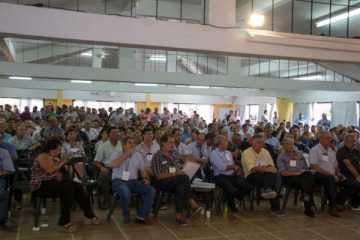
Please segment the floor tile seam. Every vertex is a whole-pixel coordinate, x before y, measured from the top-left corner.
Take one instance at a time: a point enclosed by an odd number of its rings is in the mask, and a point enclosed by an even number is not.
[[[123,236],[124,238],[128,240],[129,238],[128,237],[123,230],[118,222],[112,218],[112,220],[115,224],[118,229]]]
[[[261,226],[257,226],[257,225],[246,220],[236,214],[231,214],[234,216],[239,219],[240,219],[245,222],[253,226],[266,233],[276,238],[276,239],[280,239],[280,240],[282,239],[278,237],[265,229],[260,227]]]
[[[175,233],[169,228],[160,220],[158,219],[157,221],[172,235],[177,239],[180,240],[180,238],[175,234],[177,233]]]
[[[203,219],[200,219],[201,221],[214,230],[224,237],[230,240],[232,239],[228,237],[229,236],[225,234],[221,231],[212,226],[211,224],[207,222]]]
[[[332,239],[325,236],[320,233],[317,232],[312,229],[307,229],[310,231],[317,235],[318,235],[326,239],[330,240]]]

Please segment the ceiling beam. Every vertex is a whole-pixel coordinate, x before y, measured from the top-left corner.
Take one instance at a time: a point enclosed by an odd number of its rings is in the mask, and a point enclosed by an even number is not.
[[[4,38],[0,38],[0,48],[3,52],[9,62],[16,62],[16,57],[15,59],[16,54],[15,50],[9,38],[5,40]]]

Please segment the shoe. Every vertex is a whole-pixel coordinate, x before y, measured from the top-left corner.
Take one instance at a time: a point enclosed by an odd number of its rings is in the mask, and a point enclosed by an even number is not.
[[[304,214],[309,217],[310,217],[314,218],[315,217],[315,213],[314,212],[311,208],[312,207],[307,207],[309,208],[305,208]]]
[[[183,227],[187,227],[188,226],[185,220],[184,220],[180,218],[176,218],[175,220],[177,224]]]
[[[360,210],[360,206],[351,206],[351,210],[355,210],[356,211]]]
[[[266,199],[272,199],[276,197],[277,195],[277,193],[271,189],[269,188],[265,190],[261,193],[261,197],[265,198]]]
[[[87,225],[99,225],[101,222],[100,218],[96,217],[92,217],[94,218],[84,218],[84,224]]]
[[[337,211],[335,207],[331,207],[329,210],[329,214],[332,216],[339,218],[341,218],[341,216]]]
[[[336,206],[335,206],[337,211],[340,212],[344,212],[345,210],[343,206],[336,204]]]
[[[147,218],[141,219],[143,218],[136,217],[134,222],[138,224],[153,225],[153,222]]]
[[[60,226],[59,231],[62,232],[71,233],[76,232],[77,227],[76,226],[75,224],[69,223],[67,224],[66,224],[62,226]]]
[[[198,206],[198,207],[193,208],[192,210],[194,214],[203,215],[204,213],[204,209],[203,208]]]
[[[14,226],[14,222],[10,219],[5,219],[1,221],[0,225],[5,228],[10,228]]]
[[[160,206],[159,210],[167,210],[167,206],[162,202]]]
[[[283,211],[279,209],[280,210],[271,211],[272,214],[280,217],[286,216],[284,212],[285,211]]]
[[[22,209],[22,205],[21,202],[17,201],[15,201],[14,204],[15,209]]]
[[[73,180],[75,182],[82,184],[82,179],[81,181],[78,177],[74,177]]]

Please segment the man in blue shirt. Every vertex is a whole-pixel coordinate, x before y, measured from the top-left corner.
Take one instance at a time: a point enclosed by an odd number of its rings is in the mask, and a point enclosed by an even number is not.
[[[322,119],[321,119],[317,122],[317,126],[320,126],[321,125],[325,127],[330,128],[331,125],[331,121],[327,119],[327,116],[324,112],[322,115]]]
[[[6,188],[7,182],[6,177],[15,171],[12,160],[9,153],[4,149],[0,148],[0,228],[6,228],[10,227],[14,224],[13,223],[7,216],[7,205],[8,201],[7,200],[6,194],[7,186]]]
[[[210,157],[210,161],[214,169],[215,183],[224,190],[229,206],[230,210],[233,212],[239,212],[234,202],[235,197],[240,201],[242,201],[244,196],[251,191],[251,186],[243,179],[238,175],[240,168],[239,166],[235,165],[231,152],[227,151],[228,141],[224,135],[218,135],[215,140],[215,145],[216,149],[212,151]]]
[[[130,210],[131,193],[140,193],[142,196],[142,204],[134,223],[151,225],[153,222],[149,220],[148,216],[152,206],[156,191],[150,184],[150,181],[147,177],[146,168],[144,162],[140,153],[135,151],[135,142],[133,137],[127,136],[122,141],[123,150],[113,154],[111,166],[113,169],[112,178],[113,182],[112,187],[115,192],[119,194],[122,204],[122,213],[126,222],[130,222],[129,216]],[[138,179],[138,172],[141,171],[142,183]]]

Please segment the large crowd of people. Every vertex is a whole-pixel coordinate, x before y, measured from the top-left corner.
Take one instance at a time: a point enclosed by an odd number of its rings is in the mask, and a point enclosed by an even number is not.
[[[109,210],[111,198],[111,190],[119,195],[122,203],[122,216],[124,223],[130,222],[130,202],[133,193],[142,195],[142,205],[134,221],[138,224],[154,224],[149,216],[157,191],[162,191],[175,194],[175,223],[181,226],[188,226],[182,215],[186,202],[195,214],[203,214],[204,210],[195,199],[191,186],[191,181],[182,168],[187,161],[197,162],[201,167],[194,176],[205,182],[214,179],[214,183],[223,190],[226,202],[231,212],[238,213],[237,200],[241,202],[256,187],[261,197],[269,200],[271,213],[277,216],[285,216],[285,212],[280,208],[280,190],[282,185],[289,186],[300,190],[306,216],[315,217],[314,204],[314,188],[321,185],[328,203],[329,215],[340,218],[346,201],[350,201],[352,210],[360,210],[359,192],[360,188],[360,150],[359,132],[355,126],[332,126],[325,113],[316,125],[310,126],[301,113],[294,123],[278,121],[277,112],[271,120],[265,111],[260,122],[253,125],[248,119],[242,123],[237,111],[232,111],[224,118],[208,123],[195,112],[191,117],[174,108],[172,113],[165,107],[160,114],[158,107],[152,111],[148,108],[139,114],[135,113],[133,108],[99,109],[69,106],[55,107],[49,105],[41,109],[25,107],[24,112],[13,111],[11,105],[0,106],[0,225],[4,228],[12,227],[13,223],[7,216],[6,186],[16,180],[10,178],[19,162],[18,150],[35,150],[30,186],[33,195],[43,197],[60,197],[61,209],[59,224],[60,231],[76,232],[76,225],[71,222],[70,216],[72,203],[76,200],[84,211],[84,224],[100,225],[101,221],[94,213],[82,185],[89,176],[97,178],[97,193],[100,199],[99,209]],[[11,207],[19,209],[23,206],[22,191],[15,191]],[[77,162],[73,169],[68,163],[73,158],[81,158],[84,162]],[[94,165],[95,170],[84,165]],[[162,209],[166,209],[166,204],[162,203]]]

